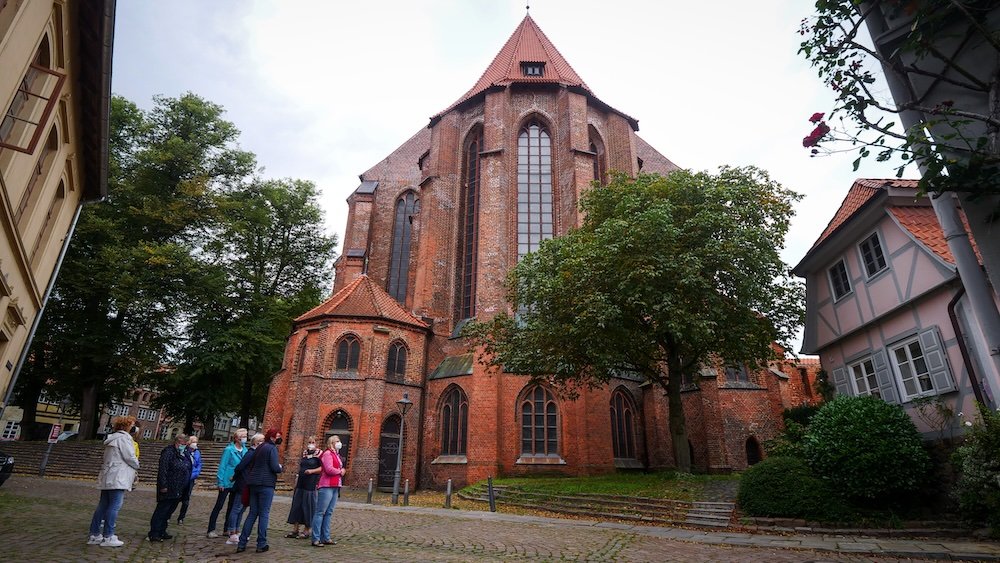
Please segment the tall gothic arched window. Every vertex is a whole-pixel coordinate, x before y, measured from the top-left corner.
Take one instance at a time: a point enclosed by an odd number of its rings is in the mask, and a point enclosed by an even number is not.
[[[594,154],[593,159],[593,180],[600,182],[602,184],[606,182],[607,178],[607,169],[605,149],[604,144],[597,130],[592,125],[588,127],[589,139],[589,150]]]
[[[518,259],[537,249],[542,241],[553,236],[553,201],[551,147],[550,136],[543,124],[533,119],[520,130],[518,143]]]
[[[416,215],[419,211],[419,203],[414,192],[408,191],[399,198],[396,203],[390,261],[390,267],[387,288],[388,293],[400,303],[404,303],[408,286],[408,277],[411,245],[412,225]]]
[[[399,341],[395,341],[389,346],[386,371],[387,380],[393,382],[401,383],[404,379],[406,370],[407,350],[404,344]]]
[[[525,393],[520,405],[521,415],[521,456],[558,456],[558,420],[557,405],[553,396],[549,390],[541,386],[535,386]]]
[[[483,136],[482,128],[477,126],[469,135],[466,142],[463,163],[463,186],[461,198],[459,265],[458,299],[459,319],[466,319],[475,316],[475,299],[477,279],[478,227],[479,195],[481,179],[480,158],[479,154],[482,150]]]
[[[359,368],[360,348],[360,341],[353,335],[348,335],[341,339],[338,345],[337,352],[336,371],[355,371]]]
[[[634,403],[624,390],[618,389],[612,395],[610,408],[611,414],[613,452],[614,458],[625,459],[636,459],[635,434],[635,408]]]
[[[459,386],[454,386],[445,396],[441,409],[441,455],[466,455],[467,446],[468,398]]]

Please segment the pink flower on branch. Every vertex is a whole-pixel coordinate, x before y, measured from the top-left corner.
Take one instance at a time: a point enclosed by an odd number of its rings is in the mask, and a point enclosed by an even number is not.
[[[816,123],[820,122],[823,118],[825,114],[823,113],[817,112],[812,115],[808,120],[812,123]]]
[[[802,140],[803,147],[814,147],[818,145],[820,140],[828,133],[830,132],[830,127],[824,122],[820,122],[809,135]],[[816,114],[821,116],[823,114]]]

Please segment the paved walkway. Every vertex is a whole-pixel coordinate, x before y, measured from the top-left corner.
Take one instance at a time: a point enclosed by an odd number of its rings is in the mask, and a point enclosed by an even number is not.
[[[214,494],[196,492],[185,526],[170,525],[174,539],[161,544],[142,541],[154,503],[152,490],[145,488],[129,493],[119,519],[118,532],[127,545],[116,549],[85,545],[88,524],[98,496],[91,482],[72,481],[14,476],[0,490],[0,557],[5,561],[301,561],[305,560],[378,561],[720,561],[890,561],[901,558],[932,559],[1000,560],[1000,544],[987,542],[929,541],[832,537],[803,535],[779,536],[715,532],[491,513],[409,507],[384,507],[345,502],[338,505],[333,529],[339,545],[313,549],[306,540],[284,539],[289,498],[281,495],[275,499],[269,535],[270,553],[257,555],[252,548],[239,555],[221,539],[206,539],[205,529]]]

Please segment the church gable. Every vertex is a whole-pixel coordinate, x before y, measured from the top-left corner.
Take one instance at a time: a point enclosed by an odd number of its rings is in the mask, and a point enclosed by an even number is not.
[[[423,329],[429,328],[427,324],[405,310],[389,295],[366,275],[362,275],[332,296],[325,302],[295,319],[296,324],[328,317],[368,318],[374,320],[386,320]]]

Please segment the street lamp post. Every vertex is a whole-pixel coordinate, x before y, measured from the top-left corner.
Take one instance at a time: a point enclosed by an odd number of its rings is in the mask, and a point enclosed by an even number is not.
[[[47,448],[44,454],[40,465],[39,474],[40,478],[45,476],[47,463],[54,443],[55,442],[49,441]],[[70,402],[69,398],[63,398],[60,403],[60,407],[58,423],[61,432],[63,417],[65,412]]]
[[[401,416],[399,434],[400,432],[398,448],[396,468],[394,474],[393,487],[391,501],[394,505],[398,504],[399,491],[400,485],[402,459],[404,443],[404,426],[406,414],[413,404],[408,398],[408,393],[404,393],[402,398],[396,402],[398,410]]]

